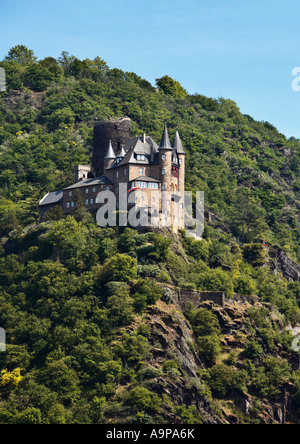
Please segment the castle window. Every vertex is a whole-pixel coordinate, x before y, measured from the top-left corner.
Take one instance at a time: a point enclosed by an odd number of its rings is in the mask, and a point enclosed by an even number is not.
[[[162,175],[165,175],[166,173],[165,169],[162,169]]]
[[[96,192],[96,188],[94,186],[92,191],[95,192]]]
[[[163,183],[162,187],[162,191],[165,191],[166,189],[166,187]]]
[[[138,154],[137,156],[137,160],[144,161],[145,161],[145,155]]]
[[[69,191],[69,195],[71,198],[72,194],[72,191]]]
[[[143,175],[143,168],[139,168],[139,175]]]
[[[172,167],[172,176],[178,178],[178,168],[176,167]]]
[[[67,201],[66,207],[69,208],[70,207],[70,203],[68,202]]]
[[[123,174],[125,177],[127,173],[126,168],[124,168],[123,173]]]
[[[154,183],[150,182],[148,185],[148,188],[153,189],[158,189],[158,183]]]
[[[182,159],[179,159],[179,164],[183,163],[182,162]]]
[[[106,188],[106,191],[109,191],[110,189],[110,187],[108,185]]]
[[[166,155],[164,153],[162,156],[162,160],[166,160]]]
[[[89,189],[87,187],[85,191],[86,193],[87,195],[89,193]]]
[[[72,200],[71,205],[71,207],[74,207],[74,202]]]
[[[116,175],[117,180],[119,177],[119,172],[117,170]]]
[[[91,199],[90,200],[90,204],[93,204],[94,202],[93,198]]]
[[[85,204],[88,205],[89,203],[89,199],[86,199]]]
[[[98,201],[98,197],[95,198],[95,203],[98,203],[99,199]]]
[[[137,187],[143,188],[147,188],[147,182],[138,181],[137,183]]]

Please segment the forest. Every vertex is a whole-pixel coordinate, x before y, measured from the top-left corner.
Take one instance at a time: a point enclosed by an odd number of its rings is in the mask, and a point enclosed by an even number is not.
[[[7,334],[6,352],[0,352],[0,423],[26,424],[183,423],[233,422],[248,423],[277,422],[271,413],[266,420],[266,406],[278,405],[288,398],[289,422],[299,422],[300,392],[299,354],[291,348],[293,337],[289,329],[300,324],[300,282],[286,277],[276,260],[279,251],[297,265],[300,261],[300,227],[299,214],[300,192],[300,139],[284,137],[270,122],[259,122],[241,112],[233,100],[188,93],[179,82],[166,75],[152,85],[137,74],[110,67],[102,58],[80,60],[64,51],[58,59],[50,57],[40,60],[25,45],[16,45],[0,63],[6,74],[7,90],[0,93],[0,324]],[[62,189],[73,182],[74,165],[91,161],[93,126],[104,118],[130,116],[133,135],[145,132],[158,142],[165,121],[172,137],[178,128],[186,153],[186,191],[204,191],[206,219],[202,241],[190,239],[183,229],[177,236],[169,232],[140,232],[129,227],[100,228],[81,205],[68,217],[58,210],[50,212],[41,224],[38,219],[38,202],[46,192]],[[224,292],[227,302],[235,297],[256,299],[257,303],[221,309],[204,304],[181,311],[172,292],[174,288]],[[176,348],[171,332],[183,328],[189,357],[196,363],[193,375]],[[238,401],[244,396],[251,398],[251,409],[245,413]],[[162,327],[169,339],[163,348]],[[233,339],[228,336],[229,323]]]

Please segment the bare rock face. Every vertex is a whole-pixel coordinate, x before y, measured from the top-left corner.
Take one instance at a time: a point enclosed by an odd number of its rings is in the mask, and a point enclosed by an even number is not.
[[[161,397],[164,395],[168,396],[175,405],[196,406],[197,410],[201,415],[205,424],[220,424],[225,421],[215,413],[208,398],[204,395],[204,387],[202,382],[198,375],[198,369],[203,366],[198,355],[191,346],[193,340],[193,333],[191,327],[175,305],[171,304],[166,304],[159,300],[157,305],[149,307],[147,311],[146,322],[150,329],[150,341],[152,352],[149,360],[148,365],[155,367],[160,367],[165,360],[172,359],[173,355],[180,363],[180,367],[187,377],[180,377],[174,380],[166,375],[157,378],[151,382],[151,389]],[[171,423],[180,423],[179,419],[175,416],[169,418]]]
[[[92,168],[96,177],[101,177],[104,173],[104,157],[106,153],[110,140],[115,153],[117,155],[122,145],[124,145],[130,140],[131,136],[131,122],[130,118],[126,118],[115,119],[111,119],[105,120],[98,124],[94,126],[93,147]]]
[[[284,278],[291,281],[295,281],[295,282],[300,280],[300,265],[291,259],[280,249],[277,250],[275,259],[273,263],[273,271],[276,273],[282,274]]]

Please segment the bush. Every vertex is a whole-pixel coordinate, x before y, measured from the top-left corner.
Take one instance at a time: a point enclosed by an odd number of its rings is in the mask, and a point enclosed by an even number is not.
[[[141,387],[136,387],[130,391],[129,395],[126,402],[132,408],[135,413],[140,412],[152,413],[158,411],[160,407],[161,402],[157,394],[154,393],[145,388]]]
[[[220,269],[214,269],[198,274],[197,281],[197,285],[198,289],[202,290],[211,291],[221,291],[225,292],[226,296],[229,297],[234,294],[234,289],[233,285],[232,278],[230,274]]]
[[[246,345],[244,349],[244,353],[246,357],[250,359],[254,359],[261,355],[263,351],[263,350],[260,344],[259,344],[253,339],[251,339]]]

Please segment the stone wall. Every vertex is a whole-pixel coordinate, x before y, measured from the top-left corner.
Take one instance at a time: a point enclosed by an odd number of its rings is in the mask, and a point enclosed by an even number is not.
[[[104,173],[104,157],[106,153],[107,149],[109,145],[110,140],[115,153],[117,155],[122,145],[126,145],[126,143],[130,140],[131,136],[131,122],[130,118],[121,118],[119,119],[109,119],[104,121],[100,123],[94,127],[93,146],[93,152],[92,165],[95,176],[98,177],[102,176]]]
[[[211,301],[218,305],[223,307],[225,303],[225,294],[222,292],[204,292],[184,289],[180,289],[177,293],[176,298],[183,311],[186,309],[188,303],[192,302],[194,309],[198,308],[201,302],[206,301]]]

